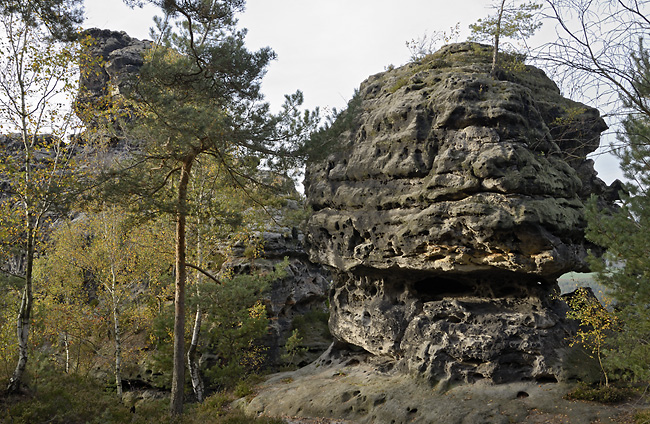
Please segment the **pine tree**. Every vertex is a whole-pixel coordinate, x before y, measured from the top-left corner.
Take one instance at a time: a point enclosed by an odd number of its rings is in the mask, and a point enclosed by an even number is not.
[[[146,213],[170,213],[175,217],[176,227],[174,365],[172,383],[171,414],[181,414],[183,405],[184,368],[185,286],[187,277],[186,244],[187,217],[194,211],[190,192],[192,173],[196,163],[210,161],[218,168],[221,175],[243,191],[249,192],[251,186],[269,187],[285,178],[286,171],[297,164],[297,155],[317,121],[316,115],[297,111],[302,99],[301,93],[290,95],[279,115],[272,114],[260,91],[261,81],[268,63],[276,56],[268,47],[252,53],[243,45],[246,31],[237,29],[235,14],[243,10],[244,0],[190,0],[158,2],[166,16],[156,20],[157,28],[152,35],[156,41],[138,75],[125,89],[126,106],[121,109],[128,111],[124,125],[133,148],[133,156],[108,173],[113,183],[105,185],[107,195],[113,192],[122,203],[126,192],[130,197],[128,203]]]
[[[533,35],[542,24],[536,15],[542,5],[532,2],[523,3],[518,5],[512,0],[501,0],[492,6],[496,13],[486,18],[479,19],[475,24],[470,25],[471,35],[470,40],[479,41],[490,41],[493,45],[493,56],[491,73],[494,77],[498,68],[498,63],[500,48],[500,42],[505,38],[524,40]]]
[[[630,112],[623,122],[623,128],[618,136],[621,146],[615,153],[621,160],[621,168],[629,183],[625,184],[626,193],[622,193],[621,207],[610,214],[599,208],[597,202],[593,199],[589,212],[588,238],[607,249],[602,259],[593,259],[593,267],[599,281],[607,287],[616,301],[623,328],[617,335],[608,357],[610,365],[632,378],[650,379],[650,363],[646,360],[650,355],[650,243],[650,196],[650,116],[645,112],[650,104],[650,54],[640,43],[638,53],[633,56],[636,68],[633,72],[635,99],[621,98]],[[646,106],[639,107],[640,102]]]
[[[10,16],[19,16],[24,23],[33,28],[37,28],[44,25],[52,38],[63,40],[72,40],[77,38],[77,34],[78,26],[82,23],[84,18],[82,5],[84,0],[3,0],[0,4],[0,13]]]

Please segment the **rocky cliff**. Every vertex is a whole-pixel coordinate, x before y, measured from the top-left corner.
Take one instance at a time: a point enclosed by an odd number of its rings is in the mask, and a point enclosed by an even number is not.
[[[351,125],[338,135],[338,148],[325,159],[307,168],[306,193],[314,213],[307,224],[311,258],[336,270],[332,289],[330,329],[338,340],[394,360],[405,369],[435,382],[476,381],[556,380],[562,378],[563,347],[571,328],[564,322],[565,306],[556,296],[556,278],[567,271],[586,271],[584,202],[592,193],[604,195],[608,188],[597,176],[587,155],[598,147],[601,132],[607,127],[595,109],[562,97],[556,85],[540,70],[506,57],[496,79],[490,76],[491,47],[470,43],[449,45],[420,61],[372,76],[361,84]]]
[[[272,281],[265,303],[270,322],[268,334],[264,341],[268,356],[268,364],[274,367],[290,365],[305,365],[314,360],[328,349],[332,341],[327,324],[328,311],[327,302],[330,285],[330,274],[321,266],[310,261],[304,247],[304,235],[297,227],[284,224],[286,225],[270,224],[259,236],[263,242],[263,254],[252,262],[245,253],[246,245],[242,243],[237,244],[232,248],[231,259],[225,264],[224,269],[231,269],[235,274],[250,273],[254,267],[256,271],[270,271],[286,260],[285,277]],[[299,353],[290,359],[283,357],[286,353],[285,345],[293,330],[297,330],[301,341],[298,347]],[[294,210],[300,206],[294,201],[289,201],[285,211],[276,211],[276,222],[282,222],[287,209]]]
[[[93,28],[85,31],[87,50],[80,77],[77,104],[82,110],[89,105],[94,112],[105,109],[106,96],[119,94],[122,86],[131,77],[137,74],[144,63],[146,52],[152,47],[152,42],[148,40],[140,40],[132,38],[123,32]],[[80,117],[87,125],[90,117],[80,113]]]

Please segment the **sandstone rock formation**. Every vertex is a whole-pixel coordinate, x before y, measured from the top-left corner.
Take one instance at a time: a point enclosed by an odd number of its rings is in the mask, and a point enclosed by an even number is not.
[[[120,136],[119,128],[122,122],[130,119],[131,111],[121,103],[123,91],[134,79],[143,65],[146,52],[153,46],[151,41],[132,38],[124,32],[93,28],[85,31],[87,51],[81,66],[78,94],[75,103],[76,113],[87,129],[81,137],[92,144],[104,147],[108,145],[112,148],[107,157],[95,158],[96,162],[110,161],[113,155],[123,154],[131,148],[129,141]],[[106,132],[105,127],[113,128],[119,131]]]
[[[338,340],[395,360],[408,371],[424,376],[432,382],[546,380],[562,379],[563,346],[571,328],[564,322],[565,306],[556,296],[556,278],[567,271],[586,271],[584,202],[592,193],[604,195],[608,188],[597,178],[587,154],[598,148],[600,132],[607,128],[597,110],[562,97],[556,85],[540,70],[507,58],[496,80],[490,76],[490,46],[464,43],[450,45],[416,63],[375,75],[362,82],[352,124],[338,135],[339,147],[326,158],[307,168],[306,193],[314,213],[307,225],[311,258],[336,270],[331,301],[330,329]]]
[[[136,75],[144,63],[144,57],[147,50],[151,48],[152,42],[148,40],[140,40],[132,38],[123,32],[93,28],[85,31],[84,35],[88,37],[88,47],[87,56],[80,77],[80,89],[77,101],[77,105],[89,104],[99,110],[103,109],[101,103],[107,95],[115,95],[120,93],[120,89],[130,76]],[[80,116],[83,120],[85,116]]]
[[[299,357],[293,358],[293,363],[305,365],[320,356],[330,345],[332,341],[327,325],[327,302],[330,285],[329,273],[321,266],[310,262],[304,247],[304,235],[295,227],[273,225],[260,235],[264,243],[264,251],[261,258],[255,259],[253,266],[258,270],[270,270],[287,258],[286,276],[272,282],[266,301],[266,307],[270,320],[269,332],[265,341],[270,365],[287,365],[283,357],[285,344],[294,329],[298,329],[301,340]],[[236,273],[251,273],[251,262],[244,253],[244,243],[234,246],[232,253],[233,259],[224,264]]]

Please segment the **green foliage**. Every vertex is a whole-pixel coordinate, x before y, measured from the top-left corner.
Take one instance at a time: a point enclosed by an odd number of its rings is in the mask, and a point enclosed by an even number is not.
[[[284,276],[283,265],[274,272],[258,275],[240,275],[224,279],[220,284],[208,279],[200,286],[200,296],[193,295],[188,302],[192,307],[197,301],[201,304],[204,315],[201,328],[202,340],[199,346],[199,352],[208,353],[215,359],[206,363],[202,370],[211,389],[230,389],[236,386],[242,379],[258,370],[264,362],[265,352],[259,341],[267,332],[268,324],[265,307],[261,301],[271,281]],[[150,366],[157,376],[155,382],[169,388],[172,364],[173,318],[171,305],[154,320],[151,336],[153,354],[150,360]],[[186,331],[186,339],[189,339],[189,322]]]
[[[54,38],[65,39],[74,39],[77,33],[78,26],[83,22],[83,0],[48,0],[32,1],[10,0],[4,0],[0,5],[0,13],[5,14],[16,14],[21,16],[21,19],[31,26],[37,27],[43,25],[47,28],[49,32]]]
[[[254,195],[253,187],[267,186],[267,180],[260,175],[259,167],[263,166],[267,175],[283,177],[305,158],[304,143],[319,119],[317,113],[299,111],[304,96],[299,92],[287,96],[279,114],[272,114],[260,91],[261,83],[266,67],[275,55],[269,47],[253,52],[245,48],[244,39],[246,31],[237,29],[235,15],[244,2],[190,1],[181,3],[160,3],[165,8],[171,7],[173,12],[169,19],[159,19],[152,38],[159,41],[148,53],[137,77],[125,82],[122,91],[123,97],[113,108],[128,111],[117,124],[102,130],[110,137],[127,137],[131,145],[137,145],[130,158],[105,173],[104,194],[122,203],[125,193],[140,200],[131,204],[142,209],[175,213],[177,206],[177,188],[172,183],[179,178],[181,163],[190,168],[200,162],[205,166],[214,168],[220,183]],[[191,196],[183,210],[189,214],[194,211]]]
[[[292,324],[293,329],[298,331],[303,334],[306,334],[310,328],[319,327],[321,328],[321,334],[324,338],[330,336],[328,325],[329,317],[330,316],[329,312],[317,309],[312,309],[304,314],[294,317]]]
[[[570,400],[578,400],[589,401],[607,404],[614,404],[623,402],[630,399],[634,395],[634,391],[629,388],[625,388],[617,387],[612,385],[608,386],[601,386],[593,388],[583,384],[577,387],[565,396]]]
[[[517,5],[517,1],[508,0],[501,5],[493,4],[492,8],[496,10],[495,14],[478,20],[477,22],[469,26],[471,32],[470,41],[487,41],[493,43],[497,35],[503,38],[507,38],[519,40],[524,40],[532,35],[540,28],[542,24],[537,15],[542,5],[531,1]],[[499,18],[499,12],[500,6],[503,7],[503,14]]]
[[[590,350],[597,360],[605,379],[605,386],[609,386],[609,378],[607,370],[603,362],[605,355],[605,350],[606,342],[610,334],[615,330],[617,330],[618,322],[617,318],[614,314],[607,310],[593,294],[590,289],[582,287],[576,290],[566,299],[570,309],[566,317],[579,321],[580,326],[574,339],[571,343],[571,345],[578,343]]]
[[[326,118],[326,121],[322,127],[312,133],[309,141],[306,147],[306,152],[308,156],[308,161],[312,162],[316,162],[325,158],[329,153],[341,148],[346,148],[342,143],[341,136],[348,131],[353,131],[358,124],[357,119],[360,114],[363,110],[362,105],[362,98],[357,89],[348,103],[347,108],[340,111],[333,109],[332,114]]]
[[[493,55],[491,71],[491,75],[495,77],[500,64],[500,53],[503,49],[500,42],[502,38],[518,39],[523,40],[533,35],[536,30],[541,26],[541,22],[536,14],[542,5],[530,2],[517,5],[518,0],[500,0],[492,4],[495,14],[484,19],[479,19],[476,24],[469,25],[472,33],[470,40],[473,41],[489,40],[493,45]],[[523,65],[523,60],[509,65],[505,69],[516,70],[521,70]],[[517,50],[511,47],[510,50]]]
[[[23,280],[15,281],[0,278],[0,388],[3,381],[8,381],[15,365],[15,360],[17,349],[15,312],[20,301],[20,285]]]
[[[33,390],[28,395],[7,397],[0,397],[0,422],[19,424],[109,424],[122,423],[145,424],[156,422],[169,422],[167,407],[168,399],[156,399],[137,402],[134,409],[116,399],[113,393],[106,391],[102,382],[77,374],[66,374],[48,365],[44,365],[37,375],[31,376]],[[181,419],[172,422],[187,424],[208,424],[239,423],[282,424],[284,420],[267,417],[261,418],[248,417],[240,411],[231,409],[228,405],[239,396],[233,392],[217,392],[206,399],[204,403],[191,405]]]
[[[205,349],[217,357],[216,363],[209,365],[204,372],[212,387],[232,387],[244,376],[258,369],[264,362],[264,348],[259,345],[259,339],[267,332],[268,322],[265,307],[261,301],[270,281],[276,277],[276,273],[262,276],[238,275],[229,280],[224,280],[222,284],[208,282],[202,287],[200,301],[205,312],[202,331]]]
[[[33,394],[24,398],[7,399],[5,408],[0,408],[0,421],[21,424],[47,423],[62,424],[71,424],[131,422],[131,414],[125,406],[116,400],[114,396],[104,391],[102,386],[96,381],[85,378],[77,374],[65,374],[56,369],[46,367],[38,377],[32,377]]]
[[[250,385],[246,380],[242,380],[237,383],[233,391],[233,394],[238,398],[248,396],[254,393],[253,389]]]
[[[591,265],[596,274],[597,281],[606,287],[616,302],[617,314],[621,321],[621,330],[612,341],[608,356],[612,366],[620,376],[630,379],[650,379],[650,364],[647,360],[650,354],[650,243],[650,198],[648,191],[650,187],[650,168],[647,163],[650,156],[650,116],[628,99],[622,98],[632,112],[623,120],[623,130],[617,135],[622,145],[615,153],[621,160],[621,168],[630,182],[624,185],[627,193],[621,193],[620,207],[614,210],[603,209],[596,198],[591,199],[587,213],[588,222],[587,237],[607,250],[601,258],[591,257]],[[640,44],[640,51],[635,57],[637,66],[635,81],[639,94],[650,92],[650,64],[648,53]]]
[[[63,369],[70,372],[86,372],[93,366],[113,367],[104,358],[114,356],[119,342],[121,360],[126,365],[135,363],[140,355],[139,349],[130,348],[129,340],[145,327],[158,312],[162,300],[169,296],[169,273],[172,255],[170,251],[168,228],[156,221],[134,226],[122,210],[108,208],[100,212],[83,214],[69,222],[62,221],[52,234],[45,252],[35,263],[36,292],[38,300],[36,314],[37,333],[50,348],[53,360],[61,363]],[[115,347],[108,348],[107,334],[115,343]],[[115,319],[117,319],[119,332],[115,335]]]
[[[644,409],[646,410],[641,410],[636,412],[634,416],[635,424],[650,424],[650,409]]]
[[[301,337],[298,329],[294,329],[291,334],[287,339],[285,346],[286,353],[282,357],[288,364],[293,365],[293,362],[296,355],[307,352],[307,348],[300,347],[304,339]]]
[[[173,362],[173,334],[174,314],[173,305],[165,305],[154,319],[149,334],[149,340],[151,353],[146,361],[147,368],[152,370],[152,374],[151,378],[154,385],[161,388],[169,389],[171,385]]]

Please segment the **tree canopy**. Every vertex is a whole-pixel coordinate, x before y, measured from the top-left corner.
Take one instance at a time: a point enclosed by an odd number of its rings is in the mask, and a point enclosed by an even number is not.
[[[275,56],[269,47],[254,52],[247,50],[244,41],[246,31],[237,28],[236,13],[243,10],[244,1],[195,1],[159,3],[166,15],[157,19],[152,35],[156,41],[148,54],[138,75],[124,86],[124,103],[118,107],[128,112],[123,126],[134,151],[129,159],[121,161],[104,176],[107,197],[155,213],[172,213],[176,222],[176,295],[174,367],[171,411],[175,414],[181,413],[184,375],[184,347],[187,216],[192,213],[191,179],[197,162],[209,162],[225,178],[241,190],[250,193],[250,186],[271,187],[274,180],[285,178],[286,173],[298,163],[309,134],[318,121],[317,115],[298,111],[303,98],[300,92],[286,97],[286,102],[279,114],[272,114],[260,91],[262,78],[269,63]]]

